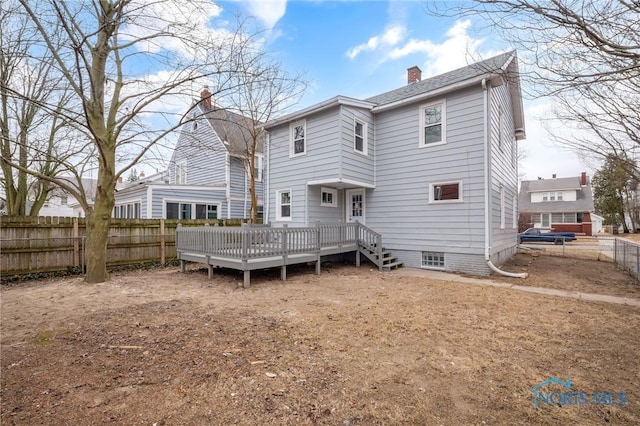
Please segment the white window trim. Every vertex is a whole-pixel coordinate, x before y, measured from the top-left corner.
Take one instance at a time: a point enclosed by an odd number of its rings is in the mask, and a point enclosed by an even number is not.
[[[219,201],[197,200],[198,201],[190,200],[168,198],[162,198],[162,218],[167,219],[167,212],[166,207],[167,203],[187,204],[191,204],[191,219],[196,219],[196,205],[213,205],[217,206],[218,219],[222,219],[222,205]],[[216,219],[205,219],[208,220],[218,220]]]
[[[434,182],[430,184],[429,197],[429,204],[436,204],[459,203],[463,203],[463,181],[458,181]],[[451,184],[458,184],[458,199],[454,200],[434,200],[434,187],[441,185],[449,185]]]
[[[175,172],[175,184],[179,185],[183,185],[187,183],[187,161],[188,160],[185,159],[181,160],[176,163]],[[182,174],[184,179],[180,179]]]
[[[446,253],[442,252],[439,252],[429,251],[425,251],[421,252],[421,268],[425,269],[436,270],[445,270],[446,260]],[[424,253],[441,254],[442,256],[442,260],[445,265],[441,266],[436,266],[426,265],[422,262],[424,262]]]
[[[368,127],[366,122],[355,117],[354,116],[353,131],[353,148],[355,152],[361,155],[368,156],[368,142],[367,138],[368,132]],[[364,150],[360,151],[356,149],[356,137],[355,128],[357,123],[362,124],[362,128],[363,134],[362,133],[363,143],[363,149]]]
[[[447,144],[446,125],[446,101],[444,98],[429,103],[420,105],[419,110],[419,119],[420,123],[419,132],[419,147],[422,148],[437,146]],[[425,141],[424,129],[426,125],[424,115],[424,110],[435,105],[442,105],[441,110],[441,131],[442,139],[440,142],[430,143],[427,144]]]
[[[281,190],[277,190],[275,194],[276,196],[276,221],[292,221],[293,209],[292,210],[293,203],[293,197],[291,189],[283,189]],[[281,194],[289,191],[290,197],[290,204],[289,202],[290,210],[290,216],[286,217],[281,216]]]
[[[128,206],[132,206],[131,209],[135,217],[135,204],[139,205],[139,210],[138,208],[139,218],[131,217],[127,217],[126,219],[137,219],[142,218],[142,199],[136,199],[128,201],[123,201],[115,204],[114,209],[112,213],[112,218],[116,218],[115,210],[124,207],[124,209],[127,213],[126,215],[128,216]],[[119,219],[124,219],[118,213]]]
[[[320,205],[324,207],[332,207],[337,208],[338,206],[337,196],[338,192],[337,189],[321,187]],[[323,199],[322,194],[326,192],[332,194],[332,198],[333,202],[331,203],[327,203],[323,202]]]
[[[256,166],[258,170],[257,176],[255,176],[255,182],[262,182],[263,180],[263,167],[264,163],[262,154],[256,154],[255,158]]]
[[[501,229],[505,229],[506,225],[506,207],[505,192],[505,188],[503,187],[501,188],[500,189],[500,227]]]
[[[299,120],[290,124],[289,131],[290,152],[289,153],[290,158],[306,155],[308,150],[308,136],[306,128],[306,120],[302,119],[304,120]],[[294,146],[295,148],[294,139],[294,128],[302,125],[304,129],[304,151],[300,153],[294,153]]]

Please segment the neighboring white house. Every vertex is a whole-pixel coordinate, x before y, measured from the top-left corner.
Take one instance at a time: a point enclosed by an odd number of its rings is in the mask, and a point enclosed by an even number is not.
[[[275,226],[309,226],[316,222],[357,221],[382,234],[383,246],[407,266],[482,274],[488,274],[494,265],[502,263],[515,253],[517,242],[517,140],[525,138],[523,110],[516,52],[508,52],[472,65],[424,80],[418,67],[409,68],[407,86],[363,100],[338,96],[267,123],[263,126],[269,132],[267,150],[268,172],[266,218]]]
[[[44,204],[39,212],[39,216],[81,217],[85,216],[84,210],[74,196],[63,188],[54,185],[50,192]],[[93,205],[97,183],[97,179],[89,178],[82,178],[82,185],[85,191],[87,199],[90,205]],[[58,177],[61,179],[68,180],[74,186],[75,178],[68,177]],[[32,201],[27,201],[27,211],[30,209]]]
[[[597,231],[593,231],[592,215],[594,211],[594,204],[591,186],[587,175],[584,171],[581,176],[558,178],[554,174],[551,179],[541,179],[521,182],[519,201],[519,210],[524,219],[526,226],[551,230],[559,232],[574,232],[590,236]]]
[[[173,152],[168,170],[132,183],[117,192],[113,217],[122,218],[210,219],[233,218],[247,218],[250,205],[249,179],[245,170],[246,144],[250,137],[245,126],[241,125],[245,118],[230,111],[212,106],[209,92],[205,89],[201,94],[201,100],[193,105],[189,113],[189,121],[182,126],[176,147]],[[258,213],[262,211],[263,169],[262,139],[256,161],[256,187],[258,198]]]

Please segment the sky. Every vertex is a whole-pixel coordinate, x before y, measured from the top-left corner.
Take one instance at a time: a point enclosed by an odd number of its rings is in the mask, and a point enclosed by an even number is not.
[[[479,19],[461,19],[438,17],[428,14],[422,1],[365,1],[347,0],[335,1],[305,0],[291,1],[231,0],[215,2],[221,9],[219,19],[231,18],[236,12],[254,17],[259,24],[268,29],[265,34],[265,49],[277,56],[285,68],[293,72],[303,72],[310,85],[295,108],[301,109],[338,95],[361,99],[406,85],[406,69],[417,64],[422,70],[422,79],[464,66],[510,49],[503,41],[496,39],[486,24]],[[583,162],[573,153],[552,145],[543,126],[549,105],[545,100],[524,99],[527,139],[521,142],[525,153],[520,165],[520,175],[523,180],[542,178],[578,176],[584,170],[593,175],[593,169]]]

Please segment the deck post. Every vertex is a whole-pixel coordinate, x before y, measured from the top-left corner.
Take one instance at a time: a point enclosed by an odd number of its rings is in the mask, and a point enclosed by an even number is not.
[[[316,221],[316,236],[317,242],[316,240],[317,250],[316,271],[316,275],[320,275],[321,271],[321,251],[322,247],[321,240],[321,234],[320,221]]]
[[[182,273],[185,273],[186,271],[186,267],[185,262],[186,264],[185,260],[182,260],[181,258],[180,263],[180,268]]]
[[[287,231],[288,225],[284,224],[283,226],[281,246],[282,253],[283,259],[283,265],[281,269],[281,280],[284,281],[286,280],[286,267],[288,259],[288,254],[287,256],[288,248],[288,235]]]
[[[208,278],[211,279],[213,278],[213,267],[210,262],[210,255],[207,254],[206,256],[208,272]]]
[[[356,267],[360,267],[361,261],[360,257],[361,253],[360,252],[360,248],[358,247],[356,251]]]
[[[248,231],[249,231],[246,227],[244,228],[241,227],[242,249],[242,267],[244,274],[244,280],[243,284],[244,288],[250,288],[250,271],[248,268],[248,243],[249,235]]]

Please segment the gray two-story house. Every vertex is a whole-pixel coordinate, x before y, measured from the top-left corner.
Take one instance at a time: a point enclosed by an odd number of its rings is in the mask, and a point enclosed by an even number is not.
[[[525,138],[523,110],[516,52],[510,52],[422,81],[419,67],[409,68],[407,86],[365,99],[338,96],[267,123],[263,126],[268,132],[266,158],[268,171],[266,217],[273,226],[313,226],[316,222],[357,221],[382,234],[383,246],[407,266],[484,274],[513,255],[517,244],[517,141]]]
[[[247,218],[251,204],[249,175],[247,171],[248,157],[247,145],[252,139],[248,128],[252,125],[245,117],[223,108],[212,106],[211,95],[206,88],[201,94],[201,100],[192,106],[182,127],[167,170],[132,183],[116,193],[114,217],[121,218],[209,219]],[[255,164],[256,189],[259,218],[262,213],[264,161],[263,150],[264,138],[260,137]]]

